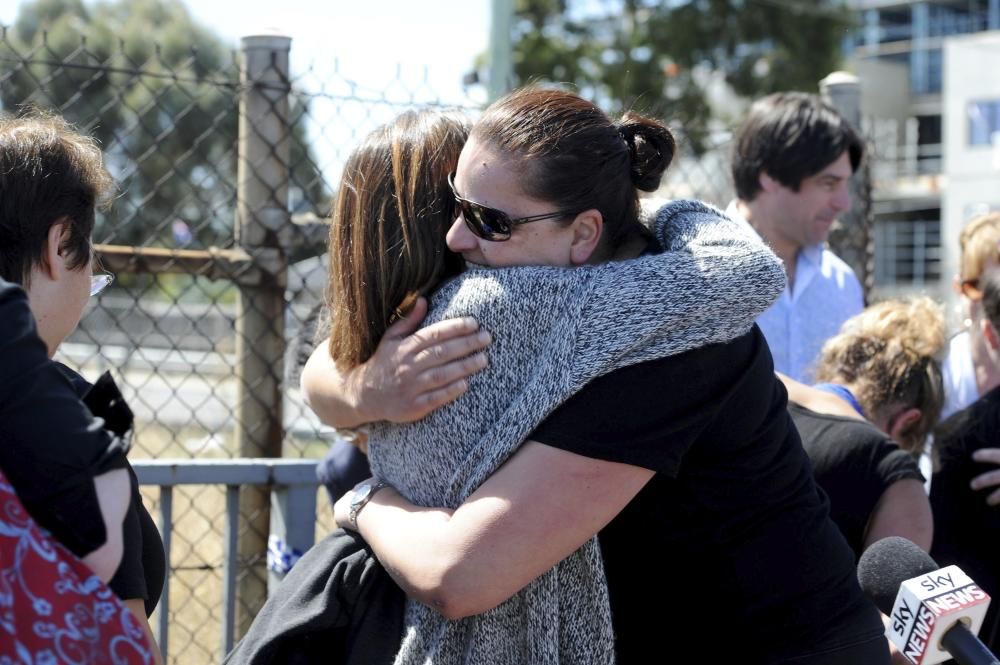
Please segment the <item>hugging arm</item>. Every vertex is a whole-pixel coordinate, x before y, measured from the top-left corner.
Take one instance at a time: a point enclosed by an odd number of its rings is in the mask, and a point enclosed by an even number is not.
[[[473,318],[447,319],[417,331],[427,311],[427,300],[421,297],[409,315],[390,326],[372,357],[364,363],[348,370],[340,370],[329,355],[328,342],[324,341],[314,350],[302,371],[301,388],[307,402],[323,423],[335,427],[353,427],[376,421],[411,422],[418,420],[437,408],[454,400],[468,389],[467,378],[487,365],[485,355],[480,353],[490,342],[489,334],[481,331]]]
[[[613,358],[644,353],[649,345],[668,345],[674,354],[709,344],[729,341],[749,330],[755,319],[775,302],[785,288],[786,278],[782,264],[747,224],[732,220],[719,210],[698,201],[674,201],[661,207],[656,216],[655,233],[663,252],[627,262],[609,263],[598,267],[593,289],[582,313],[584,319],[593,323],[582,330],[577,342],[577,349],[584,361],[592,361],[598,356]],[[622,320],[629,321],[627,333],[609,341],[605,331],[619,328]]]
[[[590,458],[529,440],[456,510],[417,507],[389,487],[377,493],[357,515],[357,527],[390,574],[410,597],[430,606],[450,620],[482,613],[502,603],[584,544],[616,516],[653,476],[653,471],[636,466]],[[348,516],[351,499],[350,492],[335,505],[335,516],[340,527],[353,528]]]

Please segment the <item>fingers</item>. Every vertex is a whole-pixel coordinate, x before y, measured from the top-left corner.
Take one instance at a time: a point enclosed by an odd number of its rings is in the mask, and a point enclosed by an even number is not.
[[[474,333],[465,335],[434,344],[418,352],[413,358],[414,367],[419,371],[425,372],[471,355],[485,349],[492,341],[491,335],[485,331],[478,331]],[[435,385],[439,385],[443,382],[453,380],[459,377],[453,376],[437,381]],[[470,367],[470,374],[483,368],[482,366]]]
[[[1000,448],[983,448],[973,452],[972,456],[975,461],[985,463],[991,463],[1000,465]]]
[[[426,298],[420,296],[416,301],[411,311],[404,317],[398,320],[386,329],[384,337],[391,338],[401,338],[413,334],[417,329],[427,314],[428,304]]]
[[[488,364],[485,354],[478,353],[473,355],[433,369],[421,375],[413,397],[406,407],[395,411],[389,419],[398,422],[411,422],[421,419],[433,411],[453,401],[466,392],[469,387],[467,378],[471,375],[485,368]]]
[[[992,488],[1000,488],[1000,468],[980,474],[973,478],[970,483],[971,489],[976,490],[993,489],[993,491],[986,497],[986,503],[990,506],[996,506],[1000,505],[1000,489],[994,489]],[[984,448],[973,452],[972,457],[976,462],[1000,465],[1000,448]]]
[[[423,373],[421,377],[421,392],[426,393],[465,379],[486,367],[488,363],[485,353],[477,353],[474,355],[462,358],[433,368]]]
[[[995,487],[1000,487],[1000,470],[993,470],[976,476],[971,480],[970,485],[971,489],[976,490],[989,489]]]
[[[413,345],[411,351],[418,352],[435,345],[442,344],[448,341],[465,336],[474,336],[479,329],[478,323],[474,318],[468,317],[449,319],[435,323],[420,330],[409,337],[407,342]]]
[[[468,382],[464,378],[453,382],[441,388],[423,393],[416,398],[414,404],[414,419],[420,419],[437,409],[455,400],[468,390]]]

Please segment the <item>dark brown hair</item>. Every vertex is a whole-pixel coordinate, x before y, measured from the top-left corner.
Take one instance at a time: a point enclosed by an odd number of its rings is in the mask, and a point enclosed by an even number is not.
[[[675,144],[673,136],[663,124],[628,111],[617,124],[592,103],[568,91],[531,86],[517,90],[493,103],[474,126],[472,136],[516,161],[523,174],[520,185],[528,196],[551,203],[558,209],[576,211],[595,209],[601,212],[604,222],[602,244],[613,249],[639,225],[638,190],[654,191],[674,156]]]
[[[468,123],[460,114],[410,111],[370,133],[347,160],[334,206],[329,239],[330,275],[327,299],[330,310],[330,351],[332,359],[342,367],[352,367],[369,359],[392,320],[408,312],[418,296],[430,293],[442,280],[461,272],[462,258],[446,249],[445,238],[453,219],[453,198],[446,177],[454,169],[469,133]]]
[[[115,184],[103,164],[101,151],[94,140],[77,132],[62,117],[31,111],[19,117],[0,118],[0,278],[27,286],[32,268],[45,261],[44,249],[49,231],[55,223],[66,223],[68,231],[63,243],[72,269],[82,268],[89,261],[96,208],[109,204]]]
[[[846,151],[853,171],[857,170],[863,155],[863,143],[848,121],[832,106],[817,96],[800,92],[775,93],[756,101],[751,107],[749,114],[736,133],[731,168],[737,196],[743,201],[752,201],[761,190],[759,178],[763,172],[790,190],[797,191],[803,180],[816,174],[835,161]]]

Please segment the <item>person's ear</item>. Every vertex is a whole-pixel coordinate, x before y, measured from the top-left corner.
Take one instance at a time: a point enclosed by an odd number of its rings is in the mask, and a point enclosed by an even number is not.
[[[758,177],[759,183],[761,190],[767,193],[771,193],[777,190],[781,186],[779,182],[774,179],[766,173],[762,171]]]
[[[890,421],[887,434],[896,442],[900,442],[905,440],[905,436],[911,427],[920,421],[923,412],[918,408],[914,407],[909,407],[900,412]]]
[[[589,209],[578,214],[571,225],[572,231],[572,243],[570,247],[570,260],[572,265],[581,265],[587,263],[594,254],[600,243],[603,230],[603,215],[596,209]]]
[[[65,245],[70,228],[68,223],[62,221],[52,224],[46,236],[45,243],[38,268],[48,279],[56,280],[67,267],[67,259]]]

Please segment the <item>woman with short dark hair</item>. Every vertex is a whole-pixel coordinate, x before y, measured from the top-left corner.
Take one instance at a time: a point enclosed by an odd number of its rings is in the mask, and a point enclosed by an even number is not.
[[[0,119],[0,278],[24,286],[40,339],[44,341],[50,358],[78,324],[90,297],[109,283],[110,275],[95,275],[91,238],[97,209],[109,203],[114,190],[114,182],[104,166],[101,151],[92,139],[80,134],[61,118],[40,114]],[[88,497],[67,491],[71,481],[92,472],[94,459],[81,459],[95,451],[76,447],[79,442],[58,436],[47,422],[54,417],[38,402],[26,402],[23,409],[6,414],[0,426],[6,441],[2,466],[29,510],[44,507],[38,520],[64,542],[78,538],[94,526],[79,518],[78,511]],[[123,556],[108,584],[136,616],[152,641],[147,619],[157,604],[167,571],[160,533],[143,504],[134,472],[122,456],[122,465],[132,477],[128,508],[125,513]],[[63,388],[75,390],[95,414],[103,417],[102,427],[121,449],[130,434],[132,414],[121,399],[108,374],[102,385],[116,398],[97,401],[89,383],[67,367],[60,365]],[[28,375],[15,389],[28,391],[35,377]]]

